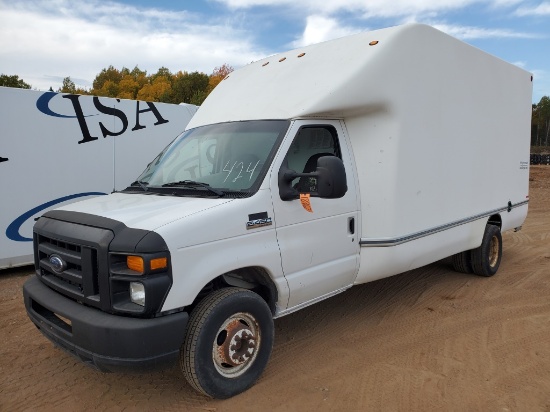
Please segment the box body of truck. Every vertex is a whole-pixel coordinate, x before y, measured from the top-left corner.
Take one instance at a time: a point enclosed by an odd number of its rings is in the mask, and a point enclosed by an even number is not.
[[[180,356],[183,372],[192,386],[210,396],[227,398],[250,387],[266,365],[273,339],[273,320],[359,284],[400,273],[452,256],[456,270],[490,277],[498,270],[502,249],[501,231],[520,228],[527,214],[528,192],[529,136],[532,78],[528,73],[427,26],[414,24],[356,35],[273,56],[231,73],[210,95],[189,123],[186,132],[156,158],[131,187],[108,196],[62,207],[41,217],[34,227],[36,276],[25,285],[25,302],[30,317],[50,339],[103,370],[157,363]]]

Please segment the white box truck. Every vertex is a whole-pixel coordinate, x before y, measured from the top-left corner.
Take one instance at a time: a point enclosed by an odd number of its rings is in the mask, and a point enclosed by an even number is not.
[[[58,206],[125,188],[132,182],[151,158],[183,131],[198,107],[187,104],[179,105],[100,97],[0,87],[0,186],[7,190],[0,198],[0,269],[32,264],[34,258],[32,244],[32,228],[36,218],[45,212]]]
[[[23,286],[28,315],[46,337],[100,370],[155,365],[179,358],[183,374],[194,388],[217,399],[233,396],[251,386],[266,366],[273,344],[273,319],[311,305],[356,285],[407,271],[453,255],[455,269],[484,276],[494,275],[501,261],[503,231],[520,228],[527,214],[532,75],[426,25],[410,24],[351,36],[272,56],[231,73],[208,98],[190,122],[185,132],[148,165],[134,185],[117,193],[69,205],[44,214],[34,225],[36,275]]]

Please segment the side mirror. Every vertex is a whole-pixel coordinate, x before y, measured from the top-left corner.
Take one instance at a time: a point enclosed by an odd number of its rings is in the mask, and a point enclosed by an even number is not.
[[[347,182],[344,164],[340,158],[333,156],[323,156],[318,159],[317,164],[317,184],[318,196],[322,198],[326,198],[330,199],[343,197],[347,191]]]
[[[326,199],[340,198],[344,196],[347,191],[347,182],[345,168],[341,159],[335,156],[323,156],[318,159],[316,171],[311,173],[298,173],[288,167],[285,162],[280,169],[278,178],[279,184],[279,193],[282,200],[291,200],[299,198],[299,191],[291,186],[291,182],[298,177],[313,177],[317,179],[317,192],[312,192],[311,195]]]

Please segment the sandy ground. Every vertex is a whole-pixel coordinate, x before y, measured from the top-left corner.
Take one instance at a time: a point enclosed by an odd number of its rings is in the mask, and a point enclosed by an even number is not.
[[[504,254],[499,272],[493,279],[454,273],[447,260],[387,279],[356,287],[340,295],[276,321],[276,338],[272,358],[259,382],[247,392],[226,401],[212,400],[194,392],[182,377],[178,367],[150,374],[102,374],[80,363],[51,344],[32,324],[25,314],[21,289],[33,268],[0,271],[0,411],[38,410],[81,411],[96,409],[104,411],[141,410],[255,411],[260,410],[291,411],[333,410],[338,411],[430,411],[434,410],[473,411],[550,411],[550,166],[533,166],[531,170],[530,212],[522,232],[503,234]]]

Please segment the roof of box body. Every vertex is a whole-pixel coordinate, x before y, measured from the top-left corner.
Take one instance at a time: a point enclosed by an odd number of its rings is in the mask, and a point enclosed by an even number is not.
[[[399,64],[399,55],[403,56],[403,62],[411,58],[411,45],[418,51],[427,46],[423,42],[434,37],[445,38],[444,42],[463,43],[429,26],[418,24],[408,24],[395,27],[362,33],[281,53],[250,64],[233,72],[216,87],[189,123],[188,128],[221,122],[260,119],[287,119],[305,117],[343,117],[367,111],[383,103],[385,85],[378,76],[388,70],[389,65]]]

